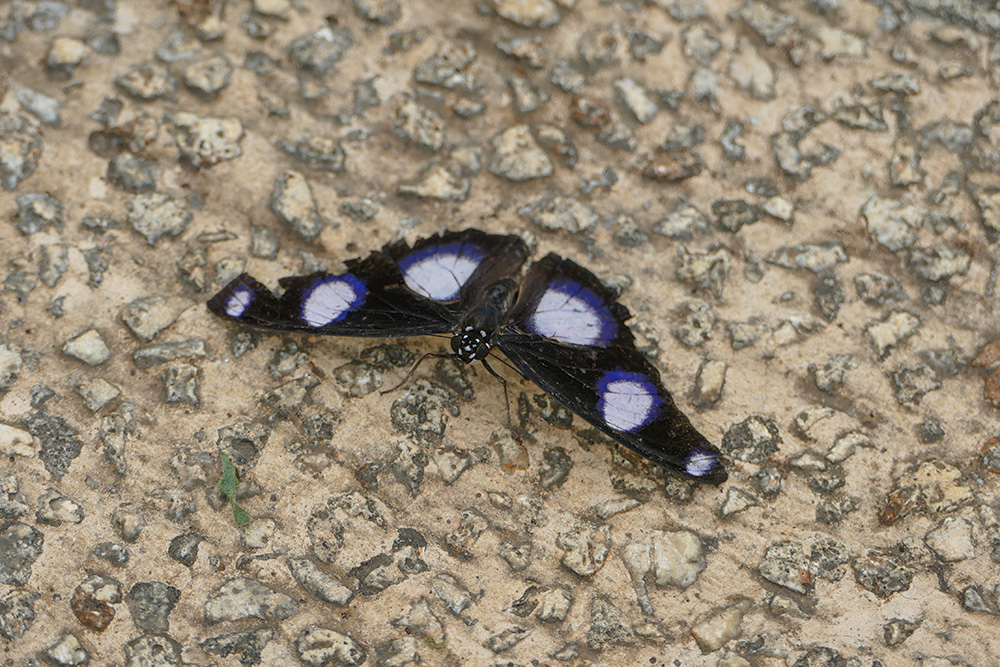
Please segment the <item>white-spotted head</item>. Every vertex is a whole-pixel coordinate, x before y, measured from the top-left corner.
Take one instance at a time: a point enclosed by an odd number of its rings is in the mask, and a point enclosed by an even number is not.
[[[462,361],[469,363],[478,359],[484,359],[489,353],[491,348],[490,333],[484,329],[471,326],[466,326],[463,330],[455,334],[452,338],[451,345],[454,352]]]

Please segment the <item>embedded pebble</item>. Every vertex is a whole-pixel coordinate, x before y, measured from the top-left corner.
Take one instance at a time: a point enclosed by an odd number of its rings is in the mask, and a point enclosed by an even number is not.
[[[299,634],[295,642],[295,648],[298,658],[309,667],[352,667],[363,664],[367,657],[367,650],[348,636],[331,629],[310,625]]]
[[[760,504],[757,498],[752,494],[737,487],[728,487],[725,498],[719,509],[720,516],[724,517],[728,517],[746,510]]]
[[[0,583],[11,586],[25,586],[32,574],[32,566],[41,554],[44,537],[43,533],[28,525],[17,521],[13,521],[5,524],[0,530]]]
[[[724,247],[702,252],[688,250],[685,246],[681,245],[678,249],[677,254],[675,275],[679,281],[689,283],[697,289],[708,291],[717,297],[721,296],[723,286],[729,274],[732,258],[732,253]]]
[[[95,378],[77,383],[74,389],[84,400],[86,406],[93,412],[97,412],[121,395],[121,390],[103,378]]]
[[[613,85],[618,92],[622,103],[639,123],[648,123],[659,113],[659,107],[653,96],[640,84],[632,78],[624,77],[615,80]]]
[[[11,425],[0,423],[0,454],[12,459],[15,455],[26,457],[33,457],[36,452],[32,435],[28,432]],[[0,508],[0,516],[5,514]]]
[[[125,306],[122,311],[121,316],[122,320],[140,341],[147,343],[172,324],[187,310],[195,305],[193,301],[184,297],[176,296],[150,296],[136,299]]]
[[[728,73],[738,88],[757,100],[769,100],[775,98],[775,85],[776,75],[768,61],[762,57],[750,41],[741,37],[737,42],[736,49],[729,66]]]
[[[898,344],[916,333],[921,323],[919,318],[906,311],[894,311],[889,313],[882,319],[868,325],[865,330],[870,342],[874,348],[880,360],[886,358],[891,350]]]
[[[518,213],[543,229],[551,231],[564,230],[570,233],[576,233],[590,231],[596,226],[600,218],[596,211],[589,205],[573,197],[557,194],[551,194],[520,209]]]
[[[346,155],[341,142],[337,139],[331,137],[319,135],[309,135],[293,143],[282,143],[282,149],[288,154],[311,169],[341,173],[345,168]]]
[[[606,526],[597,527],[587,526],[582,526],[574,530],[558,534],[556,541],[556,546],[564,551],[560,561],[565,567],[582,576],[591,576],[601,569],[609,553],[610,528]]]
[[[37,123],[30,120],[25,116],[0,109],[0,183],[6,191],[14,190],[22,180],[29,177],[35,170],[41,157],[43,144]]]
[[[345,606],[353,599],[354,593],[333,576],[323,571],[308,559],[302,558],[288,558],[287,563],[292,575],[299,584],[314,596],[324,601],[340,606]]]
[[[200,117],[192,113],[177,112],[172,118],[177,147],[185,163],[196,169],[211,166],[225,160],[234,160],[242,155],[241,141],[244,135],[243,124],[236,118],[224,118]]]
[[[833,270],[840,264],[847,262],[848,258],[844,245],[837,241],[829,241],[822,244],[802,244],[791,247],[783,246],[774,251],[767,256],[767,261],[784,268],[803,268],[818,274]]]
[[[242,631],[211,637],[201,642],[198,646],[204,651],[224,657],[231,655],[239,655],[241,664],[248,665],[261,664],[261,653],[274,636],[276,630],[266,627]]]
[[[699,299],[691,299],[684,302],[678,310],[677,314],[682,323],[674,330],[674,334],[681,342],[689,347],[696,347],[708,341],[711,337],[716,318],[715,312],[707,302]]]
[[[889,526],[915,512],[928,512],[932,514],[947,513],[970,502],[974,496],[970,487],[959,482],[963,475],[957,468],[940,461],[933,460],[924,462],[897,478],[880,513],[880,520]]]
[[[46,66],[55,79],[66,80],[72,77],[75,71],[85,60],[90,50],[88,44],[77,38],[66,36],[55,36],[50,43],[45,62]]]
[[[445,137],[444,124],[440,116],[434,111],[411,99],[407,99],[397,110],[397,117],[394,129],[398,135],[424,149],[430,152],[437,152],[444,143]]]
[[[707,566],[705,546],[697,535],[689,531],[650,531],[642,538],[625,544],[621,550],[621,557],[631,576],[640,607],[647,614],[653,614],[653,608],[646,589],[647,582],[654,583],[659,587],[669,586],[684,590],[692,585]]]
[[[44,654],[47,659],[55,665],[64,666],[70,666],[85,665],[89,663],[90,659],[90,653],[86,650],[74,634],[70,633],[62,636],[53,644],[46,648]]]
[[[654,224],[652,229],[656,233],[675,239],[688,240],[694,237],[694,233],[705,233],[709,232],[708,218],[695,207],[682,198],[668,215]]]
[[[490,172],[514,182],[518,182],[553,175],[553,165],[547,154],[539,147],[528,126],[523,124],[511,126],[494,137],[491,142],[494,150],[494,155],[489,167]]]
[[[45,125],[55,127],[61,125],[61,104],[55,99],[29,88],[19,88],[15,95],[18,102],[23,108],[31,113]]]
[[[128,222],[137,233],[144,237],[149,245],[154,245],[162,239],[168,237],[175,237],[184,231],[193,215],[185,204],[162,193],[138,194],[126,202],[127,217]]]
[[[887,551],[871,550],[864,556],[856,558],[852,564],[855,579],[859,585],[882,599],[887,599],[895,593],[908,590],[916,572],[909,566],[901,556]]]
[[[501,17],[513,23],[524,27],[535,28],[548,28],[558,24],[561,18],[556,5],[552,0],[489,0],[488,5]]]
[[[470,71],[470,67],[477,57],[475,49],[470,42],[460,42],[444,41],[436,52],[420,63],[414,68],[413,75],[414,80],[420,83],[435,85],[450,89],[458,89],[474,92],[480,87]]]
[[[168,365],[163,374],[164,394],[164,402],[169,403],[183,403],[191,405],[198,405],[200,401],[199,394],[199,388],[201,373],[199,368],[191,364],[179,363]]]
[[[292,41],[289,47],[289,54],[291,58],[299,68],[317,75],[325,75],[340,61],[353,43],[353,36],[350,30],[342,26],[324,25],[317,30],[302,36]]]
[[[110,358],[111,352],[100,333],[95,329],[89,329],[73,337],[63,345],[62,352],[91,366],[96,366],[102,364]]]
[[[713,406],[721,399],[728,366],[725,361],[704,359],[699,367],[696,377],[691,399],[695,406],[703,409]]]
[[[266,621],[283,620],[298,613],[298,604],[291,598],[281,593],[276,592],[260,583],[246,577],[234,577],[209,594],[204,606],[205,621],[211,624],[227,621],[235,621],[247,618],[255,618]]]
[[[718,610],[714,610],[706,617],[694,623],[691,628],[691,633],[703,653],[710,653],[716,651],[732,640],[740,636],[743,617],[751,608],[751,601],[745,600]]]
[[[36,513],[36,519],[41,523],[56,526],[66,523],[79,524],[85,517],[84,511],[80,504],[56,490],[51,488],[40,497],[38,502],[39,508]]]
[[[722,451],[727,455],[745,462],[758,464],[763,462],[772,454],[777,451],[782,440],[779,434],[778,427],[774,420],[758,415],[754,415],[733,426],[724,434],[722,442]]]
[[[808,593],[812,587],[812,578],[810,564],[801,544],[790,541],[781,541],[768,546],[758,566],[758,572],[765,579],[771,582],[802,594]]]
[[[315,240],[326,225],[319,212],[308,181],[299,171],[287,170],[276,181],[269,202],[270,208],[278,218],[303,238],[309,241]]]
[[[861,213],[870,234],[875,237],[876,241],[890,251],[896,251],[912,247],[917,239],[916,231],[920,224],[918,213],[915,207],[905,204],[898,200],[885,199],[873,197],[862,206]]]
[[[63,228],[63,212],[61,202],[48,194],[42,193],[32,193],[19,196],[15,201],[18,206],[16,227],[23,234],[27,236],[37,233],[48,227]]]
[[[972,533],[972,522],[962,517],[945,517],[934,529],[925,534],[924,541],[928,548],[932,550],[939,560],[946,562],[956,562],[970,559],[975,557],[975,552]]]
[[[920,279],[934,282],[945,281],[957,274],[962,275],[967,273],[971,265],[972,257],[967,249],[947,243],[942,243],[926,249],[915,248],[910,251],[908,258],[908,267],[915,276]]]
[[[205,99],[209,100],[214,98],[230,84],[233,68],[226,55],[215,53],[201,59],[189,65],[183,70],[182,75],[185,85],[191,90]]]
[[[175,98],[176,82],[169,70],[161,64],[152,62],[135,66],[124,74],[115,78],[114,83],[124,92],[136,100],[142,102],[148,102],[160,99],[172,100]]]
[[[133,359],[137,367],[144,369],[163,363],[180,359],[206,358],[208,354],[204,339],[199,338],[181,341],[152,344],[138,349],[133,353]]]

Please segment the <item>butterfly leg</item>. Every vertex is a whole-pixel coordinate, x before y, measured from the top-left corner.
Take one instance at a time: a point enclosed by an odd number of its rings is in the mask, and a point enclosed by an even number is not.
[[[490,366],[485,358],[480,360],[488,372],[494,377],[499,380],[503,387],[506,405],[508,421],[508,426],[514,439],[519,445],[522,444],[522,440],[517,430],[515,429],[512,414],[507,381]]]
[[[400,382],[388,389],[380,391],[380,396],[395,391],[408,382],[421,364],[424,361],[430,358],[453,358],[456,356],[452,353],[426,353],[419,358]]]

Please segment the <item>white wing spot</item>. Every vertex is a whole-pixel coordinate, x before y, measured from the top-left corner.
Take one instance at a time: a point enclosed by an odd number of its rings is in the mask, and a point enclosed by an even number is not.
[[[252,303],[254,298],[253,292],[249,287],[241,286],[235,290],[226,301],[225,306],[225,311],[228,316],[234,318],[242,317]]]
[[[685,463],[685,472],[690,475],[696,477],[701,477],[713,470],[716,465],[716,456],[710,453],[700,450],[696,450],[689,454]]]
[[[342,279],[334,279],[319,283],[303,297],[301,309],[302,319],[312,327],[322,327],[340,319],[357,306],[363,294],[362,288]]]
[[[530,327],[538,334],[559,342],[582,345],[592,345],[603,340],[608,323],[599,310],[583,298],[550,288],[542,296],[529,322]]]
[[[647,382],[629,378],[630,379],[617,379],[607,383],[600,391],[601,399],[599,405],[603,420],[614,430],[629,432],[637,429],[654,419],[659,399],[655,387]]]
[[[404,269],[404,281],[410,289],[426,297],[442,302],[451,301],[458,297],[462,287],[480,264],[480,259],[455,252],[443,252],[422,257]]]

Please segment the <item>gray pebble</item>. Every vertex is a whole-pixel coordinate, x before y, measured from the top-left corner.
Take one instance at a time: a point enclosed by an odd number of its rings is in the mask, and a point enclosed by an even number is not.
[[[292,41],[289,50],[289,55],[300,69],[322,76],[328,73],[336,63],[340,61],[346,52],[353,45],[353,37],[351,31],[345,27],[324,25],[316,31],[302,36]]]
[[[559,534],[556,539],[556,546],[564,552],[560,560],[563,566],[581,576],[591,576],[601,569],[610,551],[609,545],[610,539],[610,527],[606,526],[595,527],[588,525],[582,525],[576,529]]]
[[[274,635],[276,630],[268,627],[259,628],[240,631],[208,638],[199,644],[200,648],[208,653],[215,654],[224,657],[234,654],[240,655],[240,663],[249,667],[261,664],[261,654]]]
[[[88,44],[78,38],[66,36],[56,36],[51,40],[45,61],[46,67],[53,78],[62,81],[70,79],[75,72],[76,68],[82,64],[88,55],[89,48]]]
[[[706,359],[701,362],[696,376],[691,398],[694,405],[701,409],[709,408],[718,403],[722,396],[728,366],[725,361]]]
[[[331,629],[310,625],[301,632],[296,639],[295,646],[297,657],[309,667],[352,667],[363,664],[367,657],[367,650],[347,635]]]
[[[403,102],[398,109],[394,129],[397,134],[408,141],[432,153],[438,151],[444,143],[445,137],[445,131],[444,124],[440,116],[434,111],[418,103],[411,98]]]
[[[196,338],[182,341],[158,343],[139,348],[133,355],[133,360],[138,368],[145,369],[155,365],[181,359],[207,358],[208,355],[204,339]]]
[[[552,83],[565,92],[574,92],[584,85],[586,80],[584,75],[574,68],[570,62],[563,60],[557,60],[553,67],[549,78]]]
[[[887,550],[871,550],[864,556],[856,558],[853,563],[854,578],[859,585],[882,599],[887,599],[897,592],[908,590],[915,574],[914,570],[908,566],[902,557]]]
[[[289,225],[295,232],[308,241],[315,240],[325,226],[325,222],[319,212],[308,181],[302,173],[292,170],[286,170],[283,175],[276,180],[269,202],[270,208],[281,221]]]
[[[14,384],[22,368],[22,359],[18,350],[10,345],[5,343],[0,343],[0,391],[4,391],[10,389]]]
[[[758,415],[754,415],[741,422],[730,427],[723,437],[722,446],[723,452],[733,458],[750,463],[761,464],[777,450],[782,442],[777,425],[773,419]]]
[[[354,593],[334,577],[319,569],[314,563],[304,558],[288,558],[287,563],[290,571],[297,582],[310,593],[319,599],[338,606],[345,606],[354,598]]]
[[[488,0],[488,5],[501,17],[517,25],[530,28],[548,28],[558,24],[561,18],[556,5],[552,0]]]
[[[83,442],[78,438],[79,432],[60,417],[48,414],[42,411],[38,411],[29,414],[23,418],[20,425],[38,439],[40,443],[39,455],[43,462],[47,471],[58,480],[68,471],[68,465],[81,453]]]
[[[478,55],[471,43],[446,41],[442,43],[436,52],[415,67],[413,75],[415,82],[439,86],[451,89],[460,89],[475,93],[479,87],[469,68]]]
[[[163,373],[164,393],[164,399],[166,403],[182,403],[193,405],[199,405],[199,388],[201,373],[199,367],[189,364],[180,363],[169,365]]]
[[[267,621],[281,621],[298,613],[298,605],[293,599],[286,595],[276,592],[260,583],[244,577],[236,577],[230,579],[210,594],[205,603],[204,611],[206,622],[211,624],[227,621],[235,621],[248,618],[255,618]]]
[[[176,82],[167,68],[157,63],[146,63],[134,67],[114,80],[115,84],[124,92],[133,98],[141,102],[146,102],[158,99],[173,100],[175,96]]]
[[[697,24],[686,27],[681,34],[683,54],[703,65],[709,65],[721,48],[721,44],[717,38],[709,32],[705,25]]]
[[[648,123],[659,113],[659,107],[654,97],[640,84],[634,79],[627,77],[623,77],[615,80],[613,84],[618,93],[621,103],[639,123]]]
[[[189,664],[182,659],[182,645],[165,634],[157,633],[146,633],[130,641],[124,646],[125,662],[125,667],[145,667],[149,665],[154,665],[166,667],[188,667]]]
[[[132,621],[139,630],[150,632],[169,632],[169,616],[181,595],[181,591],[177,588],[159,581],[136,582],[125,597]]]
[[[975,557],[975,552],[971,521],[963,517],[944,517],[935,528],[924,535],[924,542],[940,561],[948,563],[967,560]]]
[[[758,567],[758,573],[766,580],[801,594],[809,593],[812,587],[811,580],[811,565],[800,543],[789,541],[782,541],[768,545]]]
[[[121,395],[121,390],[103,378],[88,379],[75,384],[74,389],[84,400],[86,406],[93,412],[97,412]]]
[[[124,545],[113,542],[101,542],[96,545],[92,551],[94,556],[116,567],[122,567],[128,563],[130,556],[128,550]]]
[[[187,567],[191,567],[195,562],[197,558],[200,543],[205,539],[201,534],[190,532],[178,535],[171,540],[168,546],[167,553],[169,557]]]
[[[79,524],[85,517],[85,513],[81,505],[72,499],[64,495],[55,489],[51,488],[37,500],[39,508],[36,512],[36,519],[41,523],[54,526],[58,526],[66,523]]]
[[[244,127],[238,119],[230,118],[200,117],[191,113],[179,112],[173,115],[172,122],[175,132],[176,145],[184,162],[195,169],[211,166],[225,160],[233,160],[239,158],[242,154],[241,142],[244,136]]]
[[[678,248],[677,253],[675,275],[680,282],[687,283],[697,289],[708,291],[717,297],[721,296],[724,284],[729,274],[732,257],[731,251],[724,247],[720,247],[702,252],[690,251],[683,245]]]
[[[147,343],[172,324],[187,310],[195,305],[193,301],[184,297],[174,296],[150,296],[136,299],[128,304],[123,308],[121,316],[122,320],[140,341]]]
[[[617,45],[617,40],[613,28],[590,28],[578,39],[577,50],[582,62],[591,70],[597,70],[609,64],[614,57]]]
[[[23,234],[27,236],[38,232],[47,227],[53,227],[61,229],[63,225],[63,212],[61,202],[47,193],[32,193],[19,196],[15,200],[18,207],[16,227]]]
[[[72,338],[63,345],[62,352],[66,355],[77,359],[91,366],[96,366],[102,364],[110,358],[110,350],[99,332],[95,329],[88,329]]]
[[[90,654],[73,633],[67,633],[45,649],[44,654],[45,658],[53,664],[62,667],[67,667],[89,664]]]
[[[913,622],[898,618],[892,618],[883,627],[883,638],[886,645],[890,647],[897,646],[902,643],[920,627],[920,622]]]
[[[144,237],[150,245],[154,245],[163,238],[178,236],[186,227],[192,216],[191,211],[181,202],[161,193],[150,193],[135,196],[126,203],[127,216],[128,222],[137,233]]]
[[[515,182],[550,176],[553,174],[553,165],[547,154],[539,146],[527,125],[522,124],[512,126],[501,132],[491,140],[494,151],[494,155],[489,167],[489,172]]]
[[[185,67],[182,73],[183,80],[186,86],[204,99],[209,100],[213,99],[230,84],[233,68],[228,59],[224,55],[215,53],[201,59]]]
[[[109,161],[107,176],[109,181],[122,190],[134,194],[152,192],[156,186],[156,179],[159,173],[158,166],[155,160],[146,159],[130,153],[120,153]]]
[[[33,173],[42,154],[43,143],[37,124],[22,115],[0,110],[0,182],[5,190],[14,190],[21,181]]]
[[[44,537],[43,533],[28,525],[20,522],[9,522],[0,529],[0,583],[11,586],[24,586],[32,575],[32,566],[41,554]]]
[[[16,92],[16,99],[20,105],[35,116],[45,125],[55,127],[60,125],[61,106],[58,100],[29,88],[19,88]]]
[[[41,281],[49,287],[54,287],[69,266],[68,247],[63,244],[49,244],[41,246],[41,257],[39,263],[38,276]]]
[[[907,262],[909,270],[919,279],[934,282],[945,281],[957,274],[964,275],[968,272],[971,262],[971,254],[965,248],[948,243],[941,243],[925,249],[921,248],[915,248],[910,251]]]
[[[536,87],[525,77],[511,73],[506,76],[507,83],[510,90],[515,110],[519,114],[525,114],[536,110],[548,100],[548,95],[542,90]]]

